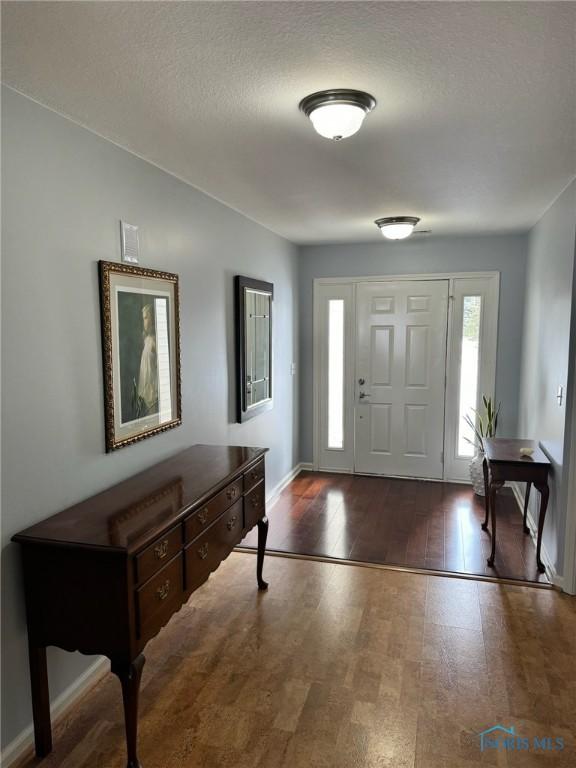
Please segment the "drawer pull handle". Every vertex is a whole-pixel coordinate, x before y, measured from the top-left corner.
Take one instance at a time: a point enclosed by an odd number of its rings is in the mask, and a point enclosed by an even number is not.
[[[199,522],[203,525],[205,524],[208,518],[208,509],[205,508],[198,513],[198,518]]]
[[[228,500],[235,498],[237,493],[237,489],[235,487],[231,487],[233,488],[228,489],[226,493]]]
[[[255,480],[259,479],[259,475],[260,476],[258,471],[253,471],[251,474],[253,480]]]
[[[168,552],[168,539],[164,540],[154,548],[155,555],[158,560],[162,560],[167,556]]]
[[[198,550],[198,554],[200,558],[200,559],[205,560],[208,554],[208,543],[204,543]]]
[[[252,506],[257,509],[260,505],[260,501],[259,497],[255,496],[251,499]]]
[[[167,579],[164,584],[163,584],[157,589],[157,593],[158,599],[162,601],[166,599],[168,596],[170,588],[170,581],[171,580]]]
[[[231,531],[235,525],[235,524],[237,520],[237,516],[232,516],[227,522],[227,527],[229,531]]]

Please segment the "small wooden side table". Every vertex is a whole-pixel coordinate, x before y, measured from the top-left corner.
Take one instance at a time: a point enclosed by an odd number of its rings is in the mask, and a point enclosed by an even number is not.
[[[542,535],[549,497],[548,475],[551,462],[540,448],[537,441],[517,439],[497,438],[483,438],[483,444],[485,455],[483,462],[486,514],[482,529],[487,531],[489,515],[491,515],[492,539],[491,554],[487,561],[490,567],[494,566],[496,539],[496,498],[498,490],[508,481],[526,482],[523,529],[525,533],[530,533],[527,523],[527,511],[532,483],[540,493],[541,500],[538,524],[536,559],[538,570],[544,572],[545,568],[540,558]],[[530,456],[521,456],[520,448],[531,448],[535,452]]]

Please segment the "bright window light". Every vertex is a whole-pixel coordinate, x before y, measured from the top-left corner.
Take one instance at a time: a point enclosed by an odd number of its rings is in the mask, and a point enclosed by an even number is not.
[[[328,305],[328,449],[343,449],[344,435],[344,299],[329,299]]]
[[[160,423],[164,423],[172,418],[171,395],[170,360],[168,318],[167,300],[164,298],[155,298],[156,340],[158,380],[159,407]]]
[[[478,398],[478,381],[480,350],[480,337],[482,296],[464,296],[463,301],[463,312],[460,373],[459,411],[458,456],[464,458],[473,457],[475,453],[474,438],[474,432],[464,419],[467,414],[474,420],[475,416],[473,409],[477,408]]]

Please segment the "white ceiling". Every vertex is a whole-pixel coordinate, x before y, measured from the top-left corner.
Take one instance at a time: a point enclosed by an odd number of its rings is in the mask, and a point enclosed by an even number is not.
[[[370,240],[382,238],[372,220],[385,215],[418,215],[436,233],[513,231],[530,227],[576,173],[575,88],[576,4],[560,2],[357,2],[8,2],[2,7],[3,79],[9,85],[68,116],[169,171],[295,242]],[[335,144],[319,137],[297,107],[301,98],[315,90],[346,86],[371,92],[379,103],[356,136]]]

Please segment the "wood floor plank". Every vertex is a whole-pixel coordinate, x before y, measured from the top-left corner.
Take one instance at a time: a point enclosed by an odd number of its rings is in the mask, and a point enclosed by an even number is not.
[[[256,591],[254,554],[233,554],[147,647],[141,700],[140,753],[143,768],[476,768],[490,766],[520,768],[573,768],[576,751],[576,600],[553,591],[268,556],[264,572],[271,585],[266,593]],[[55,727],[54,751],[40,763],[30,758],[25,768],[125,768],[122,710],[118,682],[109,674]],[[481,752],[479,732],[498,723],[514,727],[519,736],[564,738],[564,750],[550,754]]]
[[[491,546],[491,534],[480,529],[484,518],[484,499],[474,495],[469,486],[450,483],[311,472],[302,472],[289,485],[268,512],[270,521],[268,548],[284,552],[377,563],[547,583],[547,578],[537,570],[534,543],[522,530],[522,518],[512,493],[505,489],[498,495],[498,529],[495,568],[486,565]],[[253,529],[243,542],[243,546],[257,547],[257,533]]]

